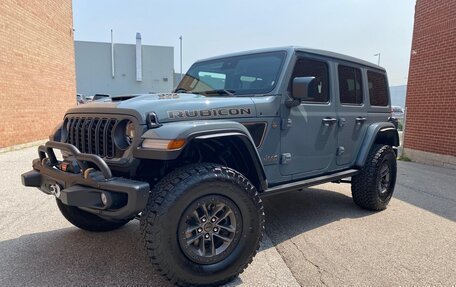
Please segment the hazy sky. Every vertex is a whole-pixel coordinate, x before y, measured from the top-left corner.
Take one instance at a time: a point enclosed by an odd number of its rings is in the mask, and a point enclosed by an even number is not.
[[[381,52],[381,65],[388,70],[390,85],[398,85],[405,84],[407,80],[413,25],[415,0],[283,0],[279,1],[239,0],[222,1],[208,0],[179,1],[175,0],[156,1],[150,0],[73,0],[75,40],[110,42],[110,29],[114,29],[115,43],[135,43],[135,32],[141,32],[143,44],[154,45],[175,46],[175,71],[179,72],[179,36],[183,35],[183,67],[184,73],[195,60],[226,53],[259,48],[294,45],[329,50],[353,56],[376,63],[377,59],[374,54]]]

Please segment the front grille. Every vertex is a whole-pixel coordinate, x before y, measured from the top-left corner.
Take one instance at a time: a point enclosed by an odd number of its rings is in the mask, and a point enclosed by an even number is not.
[[[65,121],[66,135],[66,142],[75,146],[83,153],[95,154],[101,157],[112,158],[116,157],[117,153],[117,149],[113,139],[114,135],[113,130],[119,120],[112,118],[103,118],[81,117],[67,117]]]

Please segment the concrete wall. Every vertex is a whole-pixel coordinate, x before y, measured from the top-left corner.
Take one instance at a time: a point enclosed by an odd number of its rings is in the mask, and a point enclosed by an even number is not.
[[[8,0],[0,0],[0,148],[29,142],[47,138],[54,126],[61,121],[66,110],[75,103],[75,80],[72,19],[72,0],[66,0],[18,1]]]
[[[115,44],[114,49],[114,55],[115,77],[112,79],[111,66],[111,43],[75,41],[75,54],[76,68],[77,90],[78,94],[93,95],[97,93],[115,95],[133,93],[165,92],[169,92],[173,89],[174,47],[169,47],[142,45],[142,81],[136,81],[136,52],[134,44]]]
[[[404,141],[405,153],[413,159],[434,164],[444,165],[446,163],[456,162],[440,155],[456,157],[456,13],[456,1],[440,0],[418,0],[416,4],[415,20],[406,102],[407,109]],[[418,158],[417,152],[427,152],[426,156]],[[431,155],[435,155],[432,160],[426,161]]]

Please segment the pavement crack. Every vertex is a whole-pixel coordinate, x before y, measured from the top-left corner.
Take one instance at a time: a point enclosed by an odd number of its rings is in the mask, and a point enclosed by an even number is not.
[[[322,268],[317,264],[310,260],[300,248],[293,240],[291,237],[289,240],[293,245],[300,253],[304,259],[305,260],[313,266],[314,266],[319,274],[319,280],[324,286],[328,286],[324,280],[323,279],[323,273],[327,271]]]
[[[329,273],[318,265],[309,259],[307,257],[304,252],[300,248],[293,240],[291,235],[285,230],[284,230],[282,226],[278,227],[277,225],[277,228],[281,230],[284,234],[286,234],[288,239],[292,244],[299,252],[306,261],[310,264],[315,267],[318,272],[319,276],[319,280],[323,286],[328,286],[328,284],[324,281],[323,276],[323,272]],[[278,252],[282,259],[289,269],[291,273],[297,282],[296,277],[293,273],[292,269],[289,268],[287,263],[287,259],[283,256],[281,252]],[[275,222],[280,221],[280,219],[276,214],[275,212],[270,212],[269,215],[275,218]],[[309,245],[306,238],[304,238],[305,242]],[[273,244],[274,248],[276,248],[275,244]]]
[[[401,263],[398,264],[404,269],[413,274],[417,273],[416,272],[410,268],[405,264]]]
[[[266,258],[267,265],[269,266],[270,270],[272,270],[274,279],[277,279],[278,277],[278,275],[275,267],[271,265],[271,263],[269,259],[270,258]]]

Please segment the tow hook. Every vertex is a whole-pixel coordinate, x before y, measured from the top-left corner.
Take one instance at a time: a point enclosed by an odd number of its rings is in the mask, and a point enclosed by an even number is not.
[[[56,184],[51,184],[49,187],[49,189],[52,195],[53,194],[56,198],[60,198],[61,192],[61,186],[59,184],[55,183]]]

